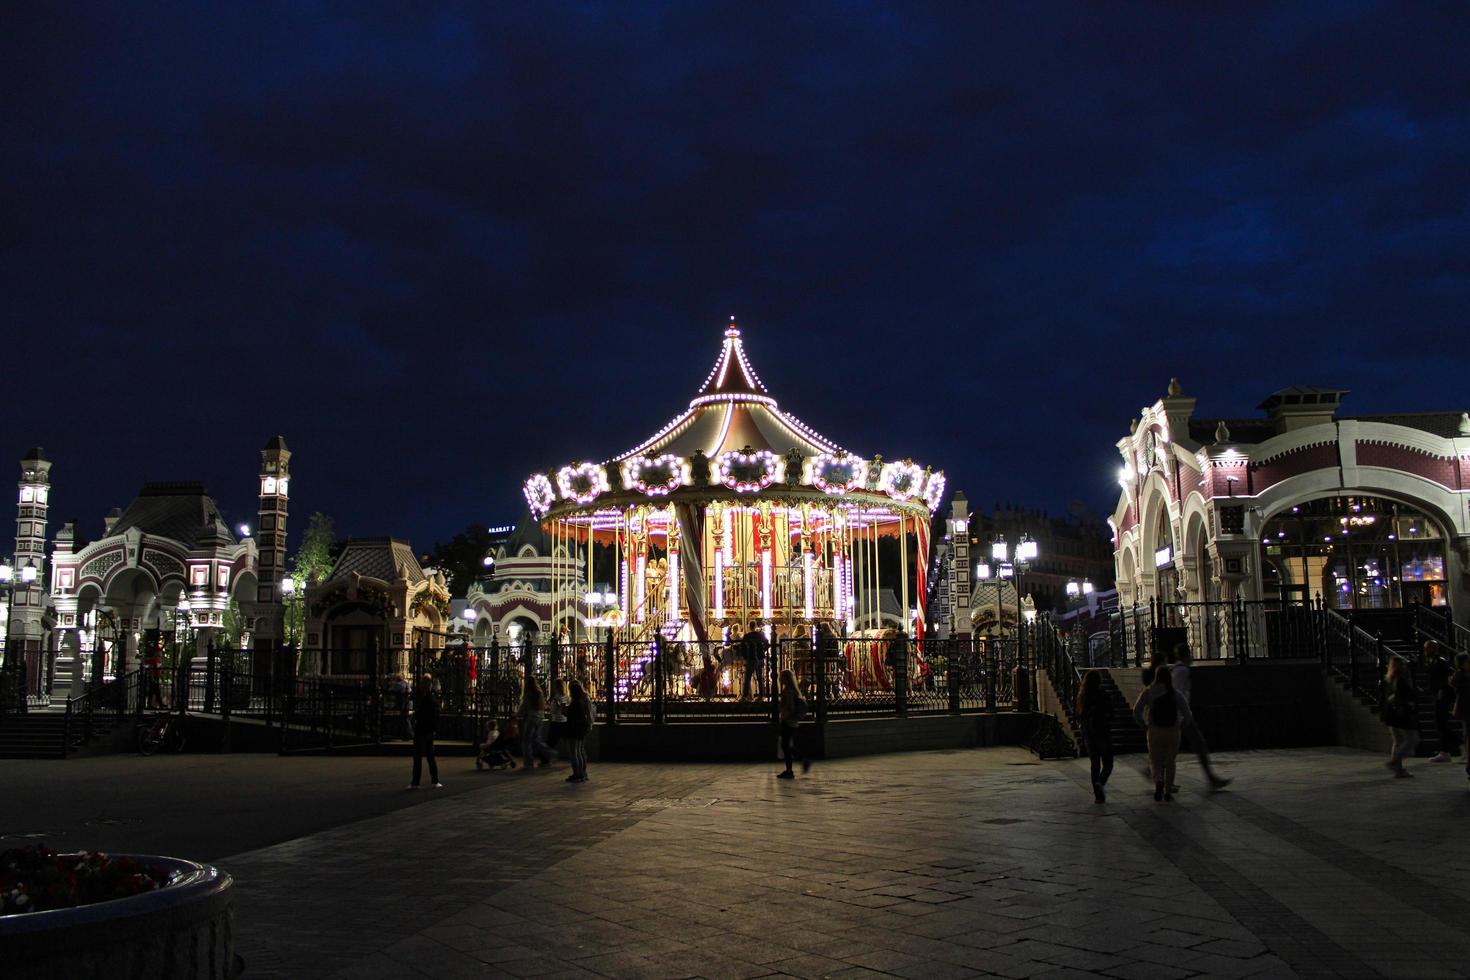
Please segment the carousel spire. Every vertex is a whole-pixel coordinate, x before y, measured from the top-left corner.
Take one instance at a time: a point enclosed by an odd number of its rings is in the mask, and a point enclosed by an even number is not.
[[[714,401],[765,401],[775,405],[767,390],[749,363],[744,351],[741,331],[733,314],[724,333],[723,344],[715,365],[691,404],[691,408]]]

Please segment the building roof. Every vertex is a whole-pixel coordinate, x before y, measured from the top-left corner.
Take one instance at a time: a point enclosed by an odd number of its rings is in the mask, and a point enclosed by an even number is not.
[[[732,318],[714,366],[685,412],[675,418],[664,429],[635,448],[614,458],[619,461],[636,456],[654,457],[668,453],[688,458],[699,452],[710,458],[728,451],[766,450],[782,456],[794,449],[802,456],[842,453],[842,448],[781,410],[747,360],[740,331]]]
[[[426,577],[409,542],[389,537],[376,538],[348,538],[328,578],[328,582],[354,573],[388,582],[403,578],[413,585],[423,581]]]
[[[147,483],[133,501],[122,513],[110,530],[110,535],[118,535],[135,528],[149,535],[172,539],[192,549],[203,528],[213,529],[216,523],[222,523],[218,507],[203,484],[198,482]],[[224,532],[230,545],[237,541],[227,527]]]
[[[1231,443],[1252,444],[1263,442],[1281,433],[1281,428],[1276,420],[1267,418],[1231,419],[1205,418],[1191,418],[1188,425],[1190,438],[1201,444],[1214,444],[1218,424],[1223,421],[1228,429]],[[1419,430],[1443,438],[1460,437],[1461,411],[1442,411],[1437,412],[1403,413],[1376,415],[1336,416],[1337,421],[1358,421],[1396,425]]]
[[[500,547],[506,557],[515,557],[524,546],[529,545],[534,549],[537,555],[548,556],[551,550],[550,537],[527,508],[522,514],[513,532]]]
[[[1352,416],[1351,420],[1397,425],[1420,430],[1442,438],[1453,438],[1461,435],[1460,426],[1463,413],[1459,411],[1431,412]]]

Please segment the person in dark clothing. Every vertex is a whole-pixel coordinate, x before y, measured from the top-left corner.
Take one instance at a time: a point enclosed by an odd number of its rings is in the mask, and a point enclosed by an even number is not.
[[[1453,668],[1436,641],[1429,640],[1424,643],[1423,652],[1428,686],[1427,693],[1432,700],[1438,748],[1437,754],[1429,761],[1436,763],[1449,763],[1453,755],[1459,754],[1459,744],[1451,724],[1451,714],[1454,697],[1452,682]]]
[[[1401,656],[1392,656],[1389,662],[1383,685],[1381,715],[1384,721],[1392,730],[1394,738],[1391,758],[1384,764],[1401,779],[1412,775],[1403,762],[1413,751],[1419,740],[1417,709],[1417,698],[1409,662]]]
[[[1112,705],[1101,683],[1099,671],[1094,670],[1085,671],[1077,696],[1076,708],[1091,766],[1091,779],[1096,803],[1106,803],[1105,787],[1114,767],[1114,758],[1111,734],[1112,718]]]
[[[434,747],[434,741],[440,710],[438,698],[433,689],[431,674],[422,674],[414,693],[414,745],[412,781],[408,789],[418,789],[420,784],[423,760],[427,758],[432,788],[443,788],[439,780]]]
[[[570,698],[566,713],[563,734],[568,742],[572,773],[566,781],[579,783],[588,781],[585,740],[590,731],[595,715],[595,707],[579,681],[574,680],[569,683]]]
[[[745,667],[742,683],[742,700],[751,700],[753,688],[760,693],[761,698],[765,696],[766,686],[764,676],[765,659],[769,643],[762,631],[753,624],[741,640],[741,653]]]
[[[810,761],[800,743],[799,728],[807,713],[807,704],[798,687],[793,672],[789,669],[783,669],[779,676],[779,715],[781,747],[786,769],[777,775],[780,779],[794,779],[793,760],[794,750],[801,755],[803,772],[810,771]]]

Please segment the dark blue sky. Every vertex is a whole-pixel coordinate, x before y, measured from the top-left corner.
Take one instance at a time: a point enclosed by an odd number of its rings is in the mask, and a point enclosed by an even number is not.
[[[1294,382],[1350,387],[1348,412],[1466,408],[1464,312],[1470,300],[1469,7],[1462,3],[856,4],[312,4],[8,4],[0,14],[0,313],[10,368],[0,430],[11,459],[38,442],[55,459],[53,517],[79,516],[88,535],[146,479],[203,478],[227,509],[249,516],[259,446],[279,431],[295,450],[294,512],[327,511],[345,532],[408,535],[422,549],[471,521],[508,522],[521,510],[520,483],[534,468],[622,451],[665,423],[703,380],[729,313],[739,315],[756,368],[786,408],[852,449],[931,462],[985,506],[998,497],[1061,510],[1074,498],[1106,512],[1116,495],[1114,442],[1176,374],[1206,414],[1247,415],[1268,392]]]

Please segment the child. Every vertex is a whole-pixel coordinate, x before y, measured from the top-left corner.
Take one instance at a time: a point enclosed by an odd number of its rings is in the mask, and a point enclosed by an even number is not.
[[[517,768],[513,753],[518,745],[514,717],[507,717],[503,730],[494,718],[489,721],[476,763],[477,771],[488,766],[491,770],[502,768]]]

